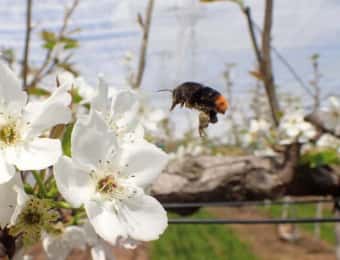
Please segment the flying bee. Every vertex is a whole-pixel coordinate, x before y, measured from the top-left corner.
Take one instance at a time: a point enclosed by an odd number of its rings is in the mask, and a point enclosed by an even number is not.
[[[225,114],[225,113],[228,108],[228,102],[224,96],[219,92],[211,87],[205,86],[199,83],[193,82],[185,82],[172,90],[168,89],[158,90],[161,91],[168,91],[172,93],[172,104],[170,110],[171,111],[178,105],[193,109],[200,111],[199,120],[199,133],[201,137],[205,135],[204,129],[208,127],[209,123],[217,123],[218,119],[217,117],[217,113]]]

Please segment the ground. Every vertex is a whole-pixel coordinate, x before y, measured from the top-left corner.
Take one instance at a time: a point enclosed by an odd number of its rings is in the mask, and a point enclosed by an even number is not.
[[[331,260],[335,259],[334,248],[329,242],[315,240],[310,232],[306,232],[300,228],[301,238],[298,242],[293,243],[280,240],[277,234],[277,230],[275,225],[238,225],[218,226],[218,229],[200,225],[200,227],[184,228],[184,234],[179,237],[173,237],[164,244],[164,236],[163,239],[163,247],[176,248],[174,244],[181,242],[185,243],[190,237],[203,236],[202,240],[204,244],[209,244],[209,240],[205,243],[203,239],[214,237],[216,241],[221,241],[221,236],[237,236],[238,242],[232,246],[235,249],[249,251],[247,254],[241,254],[241,259],[236,260],[247,260],[250,252],[256,256],[256,259],[267,260],[289,260],[293,259],[304,260]],[[143,243],[135,250],[125,250],[117,248],[113,248],[115,259],[120,260],[146,260],[150,258],[166,260],[181,259],[191,260],[191,253],[186,252],[184,255],[172,255],[166,256],[167,252],[161,257],[155,254],[153,245],[149,243]],[[248,207],[246,208],[212,208],[203,211],[203,215],[198,215],[198,217],[204,217],[208,214],[213,217],[224,218],[247,219],[254,219],[269,218],[268,213],[256,207]],[[88,251],[76,251],[67,260],[86,260],[91,259]],[[47,259],[40,246],[36,246],[31,252],[35,260],[42,260]],[[197,248],[208,245],[199,245],[188,244],[184,249]],[[214,246],[230,247],[230,241],[226,240],[219,245]],[[221,247],[217,249],[222,256],[226,251],[221,251]],[[187,234],[188,230],[193,230],[194,234]],[[196,240],[194,240],[188,243],[196,243]],[[216,230],[220,231],[217,237]],[[180,227],[176,227],[177,232]],[[236,256],[231,254],[231,258]],[[214,247],[210,250],[216,250]],[[234,242],[234,237],[231,242]]]
[[[335,259],[335,256],[333,247],[324,241],[315,241],[311,234],[300,230],[302,237],[297,243],[292,243],[281,241],[278,237],[276,231],[276,226],[270,225],[233,225],[232,229],[236,231],[243,241],[247,242],[259,258],[263,260],[289,260],[293,259],[304,260],[331,260]],[[251,219],[268,217],[269,216],[255,208],[230,208],[226,209],[222,208],[216,208],[209,211],[215,215],[222,218],[247,218]]]

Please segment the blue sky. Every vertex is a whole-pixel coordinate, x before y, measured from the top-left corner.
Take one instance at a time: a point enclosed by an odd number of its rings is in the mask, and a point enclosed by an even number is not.
[[[255,61],[251,48],[245,20],[236,5],[228,2],[222,2],[211,4],[200,4],[193,0],[156,0],[155,12],[152,26],[147,68],[142,88],[152,92],[156,89],[167,87],[171,88],[183,80],[195,80],[211,85],[220,90],[224,88],[222,74],[226,63],[237,63],[234,73],[235,90],[239,100],[244,100],[254,85],[254,81],[247,72],[254,69]],[[323,75],[321,82],[324,95],[331,92],[340,94],[340,74],[340,2],[336,0],[301,0],[295,1],[275,0],[273,42],[276,47],[289,61],[306,83],[312,78],[310,56],[315,53],[320,53],[320,65]],[[111,83],[118,86],[124,85],[125,69],[122,60],[126,52],[130,51],[137,54],[140,42],[140,31],[135,21],[137,12],[144,11],[146,0],[82,0],[72,20],[72,28],[82,28],[77,37],[82,45],[73,58],[83,75],[91,82],[95,82],[97,73],[104,73]],[[21,58],[24,39],[24,23],[25,5],[23,0],[0,0],[0,45],[14,48],[17,52],[17,56]],[[65,0],[34,0],[34,10],[33,19],[35,26],[32,48],[32,62],[36,64],[40,62],[43,56],[40,46],[41,42],[37,34],[39,30],[44,28],[54,30],[60,26],[64,5],[72,2]],[[277,84],[283,89],[301,96],[303,99],[307,97],[287,70],[274,56],[274,68]],[[255,21],[262,25],[264,0],[249,0],[245,3],[251,6]],[[161,106],[168,107],[168,102],[162,102]]]

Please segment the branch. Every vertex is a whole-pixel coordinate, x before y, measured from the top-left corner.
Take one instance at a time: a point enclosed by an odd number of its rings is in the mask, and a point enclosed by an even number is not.
[[[248,29],[250,35],[253,48],[254,52],[255,52],[258,64],[260,64],[262,63],[262,59],[261,54],[257,41],[254,29],[254,25],[251,16],[251,12],[250,7],[241,7],[241,9],[245,15],[247,19]]]
[[[276,93],[273,75],[272,69],[271,54],[271,31],[273,20],[273,0],[266,0],[264,23],[262,35],[262,47],[260,50],[256,37],[254,27],[256,25],[253,21],[251,14],[250,7],[246,7],[241,4],[239,5],[242,11],[246,15],[247,21],[248,29],[253,47],[261,74],[261,78],[263,81],[271,111],[272,117],[275,125],[279,125],[279,105]]]
[[[142,29],[143,36],[142,37],[142,42],[140,48],[140,53],[138,67],[137,71],[137,75],[132,84],[135,89],[139,88],[141,85],[144,74],[146,62],[146,57],[149,39],[149,34],[152,18],[152,14],[154,6],[154,0],[149,0],[146,11],[145,17],[145,21],[144,22],[140,14],[138,16],[138,22]]]
[[[32,0],[27,0],[26,13],[26,23],[25,42],[24,52],[23,63],[22,73],[23,81],[23,89],[26,89],[27,87],[27,80],[29,69],[29,63],[28,65],[29,59],[29,52],[31,35],[32,25]]]
[[[272,117],[275,124],[278,125],[279,123],[279,105],[276,93],[273,75],[272,69],[271,52],[271,32],[273,20],[273,0],[266,0],[265,14],[263,30],[262,37],[262,63],[260,64],[260,68],[261,72],[264,77],[264,83],[267,95],[271,110]]]
[[[28,88],[33,87],[39,83],[42,79],[52,71],[57,64],[57,62],[51,60],[52,58],[53,49],[49,49],[46,53],[44,60],[40,67],[37,71],[32,80],[28,86]],[[79,0],[74,0],[70,8],[65,11],[65,14],[63,19],[63,23],[58,33],[57,39],[61,39],[65,35],[67,27],[68,27],[69,21],[71,17],[79,3]]]
[[[304,166],[297,166],[297,157],[296,153],[300,148],[297,146],[292,146],[287,151],[289,154],[287,161],[282,161],[282,158],[268,158],[253,156],[227,157],[204,156],[192,157],[186,157],[179,161],[177,160],[170,163],[165,171],[161,174],[152,187],[152,194],[158,198],[162,203],[176,202],[242,201],[247,200],[277,199],[286,195],[302,196],[329,195],[340,195],[340,168],[332,167],[309,168]]]

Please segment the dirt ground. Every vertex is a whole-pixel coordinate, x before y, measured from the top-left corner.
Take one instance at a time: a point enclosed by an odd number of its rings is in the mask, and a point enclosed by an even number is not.
[[[279,239],[277,234],[275,225],[232,225],[231,227],[239,236],[241,240],[248,243],[255,254],[259,256],[260,259],[265,260],[335,260],[334,248],[324,241],[316,241],[311,234],[304,232],[300,229],[301,237],[299,241],[294,243],[290,242],[286,242]],[[215,208],[208,211],[221,218],[229,218],[246,219],[263,218],[268,217],[264,213],[260,212],[254,208]]]

